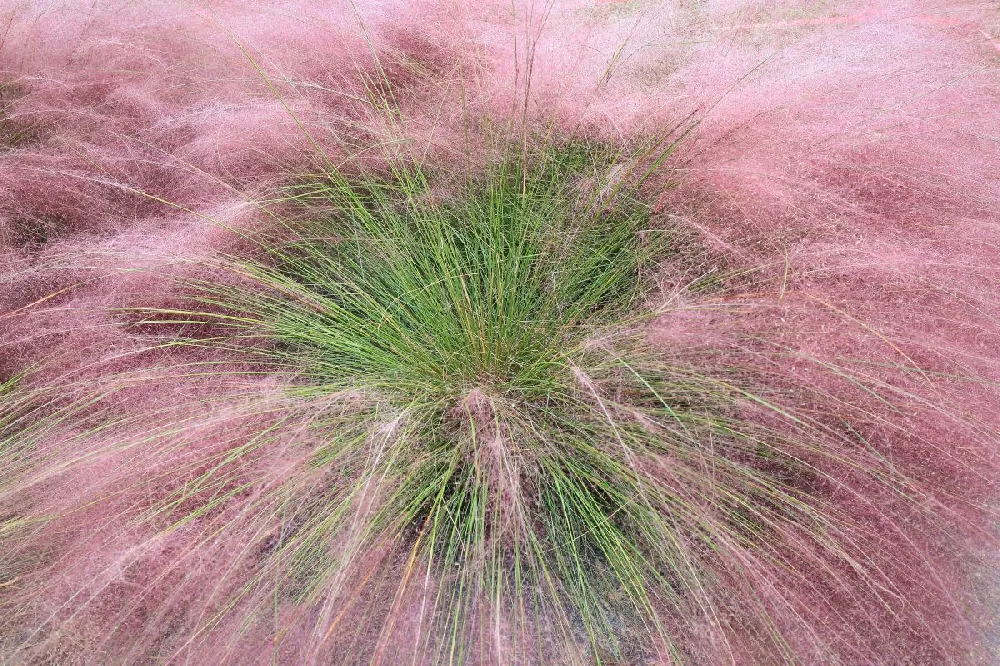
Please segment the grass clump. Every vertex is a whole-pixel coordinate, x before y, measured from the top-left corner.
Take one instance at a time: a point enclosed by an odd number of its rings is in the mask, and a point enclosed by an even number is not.
[[[343,589],[345,577],[379,549],[400,553],[385,575],[396,581],[377,621],[376,661],[383,656],[404,615],[418,613],[415,651],[431,663],[467,663],[490,655],[505,662],[636,662],[654,653],[682,660],[688,651],[676,621],[709,621],[716,605],[708,563],[727,548],[762,548],[780,524],[823,522],[791,482],[808,468],[776,437],[736,415],[741,399],[783,415],[780,409],[734,382],[701,372],[647,341],[653,271],[681,249],[671,230],[653,226],[630,169],[614,166],[615,153],[583,144],[568,144],[503,161],[455,197],[434,197],[420,170],[399,167],[392,184],[331,174],[294,190],[293,199],[324,210],[263,244],[264,260],[228,264],[242,286],[197,283],[192,309],[159,313],[159,324],[212,321],[216,336],[190,344],[221,346],[247,355],[268,372],[286,373],[295,396],[326,401],[327,409],[312,425],[324,442],[311,455],[310,468],[324,479],[317,501],[301,505],[268,566],[299,601],[335,594],[344,609],[326,632],[327,637],[372,582],[373,572]]]

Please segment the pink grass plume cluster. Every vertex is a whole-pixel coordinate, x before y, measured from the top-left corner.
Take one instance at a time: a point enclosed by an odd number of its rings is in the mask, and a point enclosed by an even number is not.
[[[707,372],[738,367],[768,383],[789,413],[804,414],[823,427],[810,497],[836,517],[821,538],[788,528],[766,549],[719,543],[720,550],[744,557],[709,565],[720,601],[695,624],[682,617],[664,631],[677,635],[688,662],[655,647],[600,664],[986,665],[1000,662],[1000,567],[995,558],[1000,400],[1000,20],[995,2],[678,2],[577,0],[562,2],[189,2],[173,0],[89,4],[36,0],[0,3],[0,401],[0,567],[0,664],[433,664],[421,648],[433,626],[422,606],[439,583],[422,568],[403,591],[377,581],[409,577],[414,566],[390,544],[353,554],[358,532],[316,546],[317,560],[348,552],[357,566],[324,580],[316,595],[269,595],[261,581],[274,572],[300,506],[322,506],[334,472],[310,468],[323,416],[358,397],[347,394],[293,399],[280,379],[216,348],[170,348],[137,308],[180,309],[179,282],[234,280],[218,268],[220,256],[253,254],[250,237],[273,220],[268,200],[297,175],[357,161],[375,168],[393,145],[417,146],[427,166],[462,177],[486,161],[485,133],[511,122],[622,144],[675,127],[691,130],[649,184],[656,212],[706,247],[704,273],[732,276],[723,290],[692,293],[686,275],[663,274],[648,340],[666,353],[711,358]],[[533,663],[552,646],[522,647],[499,610],[483,611],[472,664]],[[794,435],[798,426],[749,399],[737,406],[748,421]],[[365,96],[387,81],[403,122],[390,125]],[[184,505],[194,487],[213,501],[201,508]],[[774,619],[772,628],[744,621],[749,609]],[[873,479],[859,467],[867,463],[898,474]],[[598,656],[566,653],[566,663],[591,664]],[[540,644],[560,639],[539,621]]]

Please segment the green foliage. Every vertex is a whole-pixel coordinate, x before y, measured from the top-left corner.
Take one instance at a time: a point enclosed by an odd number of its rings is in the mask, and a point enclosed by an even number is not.
[[[761,465],[784,469],[797,465],[746,424],[731,421],[735,401],[751,394],[724,381],[699,374],[647,345],[642,325],[652,313],[642,299],[651,267],[672,257],[675,241],[669,229],[651,229],[649,209],[634,197],[628,169],[614,167],[615,154],[586,144],[562,144],[506,159],[455,196],[435,198],[421,171],[399,167],[393,184],[332,174],[294,188],[290,200],[321,211],[263,244],[266,260],[231,264],[238,284],[196,283],[191,312],[160,312],[159,324],[210,320],[224,331],[211,339],[190,342],[239,349],[269,370],[290,373],[298,397],[330,397],[332,406],[317,426],[328,442],[312,457],[315,469],[330,471],[320,500],[282,544],[289,584],[302,600],[380,544],[412,551],[396,595],[399,600],[421,566],[440,583],[422,612],[436,624],[421,646],[435,663],[463,663],[473,627],[506,618],[514,652],[535,642],[526,638],[553,620],[567,644],[589,644],[592,658],[613,657],[642,644],[681,653],[658,620],[664,608],[676,612],[700,603],[706,580],[694,553],[715,550],[719,539],[753,543],[779,515],[808,517],[808,510]],[[323,551],[330,542],[345,544],[335,560]],[[395,616],[391,613],[382,634],[390,636]]]

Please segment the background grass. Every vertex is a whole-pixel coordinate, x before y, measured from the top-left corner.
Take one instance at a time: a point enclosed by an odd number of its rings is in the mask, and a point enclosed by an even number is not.
[[[227,252],[169,261],[171,223],[103,240],[81,257],[67,218],[38,216],[46,233],[17,236],[17,258],[46,275],[65,260],[78,274],[19,300],[3,317],[45,363],[4,388],[0,435],[4,450],[0,571],[0,653],[12,663],[484,663],[960,663],[966,655],[965,602],[945,565],[967,554],[963,531],[989,469],[974,449],[996,435],[939,392],[959,375],[929,375],[883,332],[831,299],[813,299],[785,244],[791,237],[767,228],[754,248],[745,236],[712,233],[747,218],[707,204],[646,187],[648,175],[663,178],[674,135],[627,149],[551,137],[555,119],[533,125],[528,99],[515,99],[515,122],[482,123],[500,135],[494,153],[479,148],[459,64],[460,108],[439,108],[418,142],[397,103],[420,107],[448,73],[449,55],[419,41],[392,65],[376,56],[343,119],[318,102],[313,122],[300,122],[292,94],[336,88],[306,73],[271,78],[248,49],[236,44],[255,72],[253,117],[270,103],[304,134],[322,168],[276,194],[254,161],[239,178],[221,166],[226,147],[207,140],[220,162],[193,164],[186,131],[128,104],[134,85],[168,109],[162,90],[215,90],[201,70],[192,82],[109,83],[67,103],[66,117],[94,115],[80,146],[121,140],[69,167],[64,155],[31,168],[51,179],[18,195],[37,204],[69,182],[101,181],[88,197],[70,197],[65,209],[108,230],[119,220],[171,210],[198,219],[173,239],[212,228],[195,242]],[[180,171],[202,175],[244,203],[242,185],[259,186],[271,207],[251,221],[216,218],[207,189],[170,188]],[[875,368],[833,350],[882,344],[907,359]],[[704,242],[723,248],[744,273],[699,271]],[[468,154],[433,153],[432,135],[452,123]],[[112,190],[151,205],[104,215]],[[163,241],[151,270],[124,244]],[[528,97],[535,36],[513,84]],[[739,133],[768,123],[764,113],[722,135],[742,155]],[[329,129],[343,162],[324,152],[314,133]],[[701,156],[702,173],[730,171],[710,150]],[[763,248],[780,249],[773,265],[756,266]],[[215,129],[218,99],[210,99],[203,123]],[[793,121],[780,121],[782,140],[798,141]],[[678,226],[705,222],[698,239]],[[251,119],[236,116],[243,144]],[[821,353],[795,337],[814,335]],[[169,190],[199,203],[172,202]],[[21,158],[29,140],[10,147]]]

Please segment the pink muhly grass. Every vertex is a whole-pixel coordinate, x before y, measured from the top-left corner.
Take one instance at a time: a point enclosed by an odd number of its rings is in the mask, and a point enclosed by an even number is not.
[[[208,15],[167,2],[114,12],[28,4],[11,10],[0,56],[0,171],[0,652],[3,663],[673,663],[988,664],[990,646],[981,629],[995,616],[974,576],[996,576],[978,557],[994,548],[999,320],[996,258],[1000,152],[987,135],[1000,121],[990,17],[974,7],[955,15],[916,3],[805,8],[792,4],[729,3],[708,7],[580,2],[528,8],[429,2],[410,8],[220,5]],[[287,341],[266,325],[284,307],[309,320],[316,293],[276,279],[271,262],[344,201],[287,199],[331,172],[389,184],[400,167],[423,174],[416,207],[448,206],[497,162],[493,140],[519,142],[515,155],[533,155],[550,135],[631,148],[674,127],[683,134],[687,117],[698,124],[634,194],[650,211],[650,228],[671,230],[673,253],[640,271],[639,321],[595,330],[569,364],[567,391],[606,424],[602,456],[647,481],[634,495],[667,489],[677,527],[659,569],[597,578],[587,595],[567,596],[568,582],[536,565],[536,586],[485,585],[511,547],[536,531],[539,474],[523,471],[538,453],[519,454],[510,428],[525,426],[523,405],[479,383],[445,391],[439,415],[453,437],[476,439],[474,461],[496,517],[489,534],[449,561],[427,552],[427,512],[387,529],[385,509],[406,474],[386,463],[420,441],[412,410],[369,386],[317,382],[312,354],[277,354]],[[668,435],[641,395],[647,371],[668,379],[670,408],[699,416],[693,454],[637,452],[620,439],[688,438],[682,418]],[[636,162],[626,152],[571,179],[580,200],[615,207],[607,186]],[[544,544],[544,556],[587,533]],[[247,329],[226,325],[228,316],[253,318]],[[456,580],[483,583],[470,594]]]

